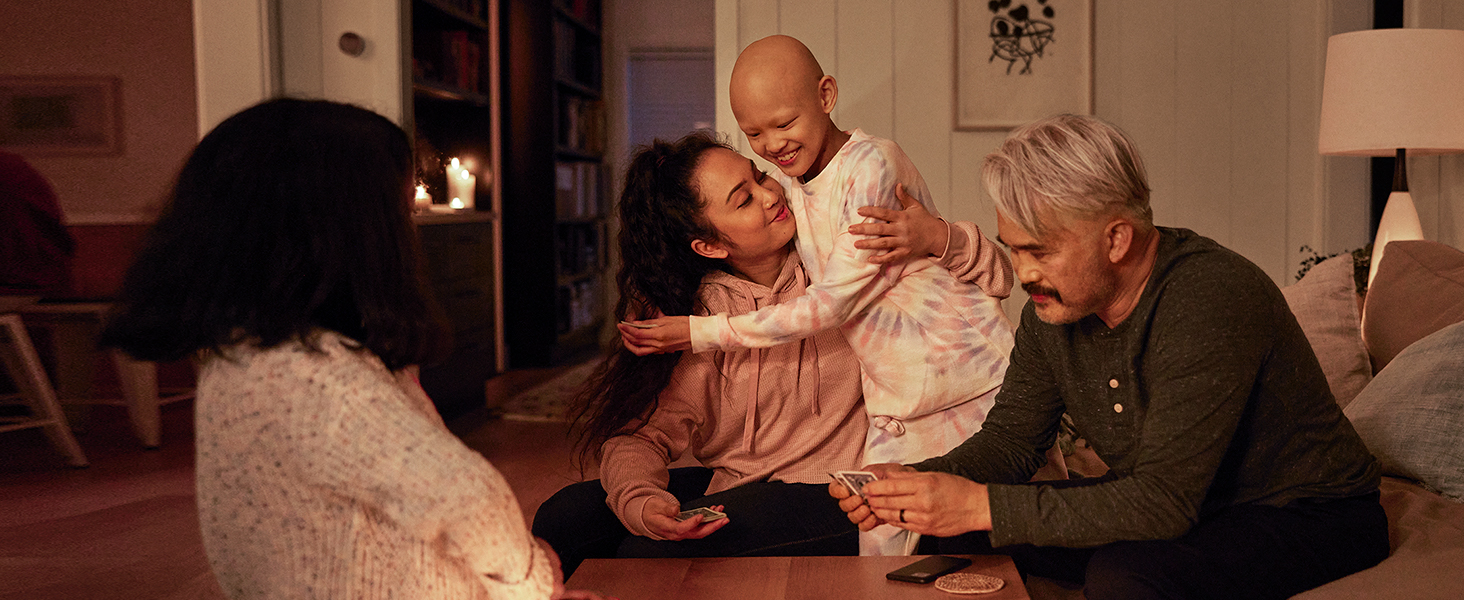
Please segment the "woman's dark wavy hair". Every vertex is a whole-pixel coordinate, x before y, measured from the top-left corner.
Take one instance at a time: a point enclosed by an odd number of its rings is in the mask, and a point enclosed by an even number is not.
[[[144,360],[172,360],[241,343],[269,348],[296,338],[310,345],[312,329],[330,329],[356,340],[393,370],[430,359],[447,342],[439,311],[425,287],[417,232],[411,220],[412,154],[406,134],[388,119],[359,107],[319,100],[273,99],[228,117],[200,141],[180,171],[167,203],[128,274],[101,342]]]
[[[725,269],[724,262],[696,254],[690,247],[691,240],[726,241],[703,215],[704,206],[695,179],[696,169],[706,151],[729,147],[707,132],[696,132],[673,142],[659,140],[638,149],[627,170],[618,205],[620,223],[619,244],[622,263],[617,275],[620,297],[615,310],[617,319],[630,320],[664,315],[690,315],[701,309],[696,296],[703,276],[715,269]],[[668,384],[681,352],[638,357],[621,346],[599,366],[575,398],[577,443],[582,467],[591,457],[599,459],[601,445],[612,437],[636,432],[656,409],[658,395]]]

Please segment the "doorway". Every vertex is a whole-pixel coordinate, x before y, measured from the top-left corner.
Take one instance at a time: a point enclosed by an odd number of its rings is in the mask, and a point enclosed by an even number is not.
[[[629,116],[628,140],[631,147],[648,144],[654,139],[675,140],[694,130],[713,130],[715,121],[715,73],[712,50],[649,50],[631,51],[628,70]]]

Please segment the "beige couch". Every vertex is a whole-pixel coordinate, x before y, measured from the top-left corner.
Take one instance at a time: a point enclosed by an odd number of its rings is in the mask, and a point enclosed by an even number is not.
[[[1382,503],[1389,518],[1391,555],[1377,566],[1294,597],[1300,600],[1349,599],[1464,599],[1464,252],[1431,241],[1390,243],[1371,287],[1359,295],[1357,279],[1366,277],[1351,255],[1336,256],[1316,266],[1299,282],[1282,290],[1318,355],[1338,403],[1383,466]]]

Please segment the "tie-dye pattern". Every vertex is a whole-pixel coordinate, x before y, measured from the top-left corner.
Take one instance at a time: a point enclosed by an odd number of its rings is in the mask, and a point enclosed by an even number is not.
[[[797,248],[813,284],[803,298],[732,318],[725,314],[690,318],[693,351],[772,346],[800,339],[826,328],[839,326],[860,359],[866,408],[872,420],[866,460],[913,461],[944,453],[960,441],[952,432],[974,433],[990,406],[991,392],[1001,384],[1012,343],[1012,325],[1003,313],[997,299],[985,294],[978,286],[957,281],[949,272],[924,258],[893,265],[873,265],[867,261],[872,251],[856,249],[848,227],[861,218],[856,212],[861,205],[900,209],[894,190],[897,182],[938,217],[926,185],[912,162],[892,141],[875,138],[857,130],[819,176],[805,185],[776,171],[772,174],[784,185],[798,227]],[[974,400],[973,406],[948,411]]]

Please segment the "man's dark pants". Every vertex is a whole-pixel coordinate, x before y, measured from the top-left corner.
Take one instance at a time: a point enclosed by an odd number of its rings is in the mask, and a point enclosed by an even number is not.
[[[987,531],[931,540],[921,548],[945,554],[1009,554],[1023,573],[1083,584],[1087,600],[1123,599],[1138,600],[1154,598],[1283,599],[1375,565],[1389,555],[1389,541],[1386,517],[1376,492],[1350,498],[1327,500],[1313,499],[1298,501],[1284,507],[1245,505],[1229,507],[1202,519],[1188,532],[1175,540],[1119,542],[1088,549],[1076,549],[1019,545],[991,548]]]
[[[828,492],[828,485],[773,482],[750,482],[719,493],[703,496],[713,475],[711,470],[700,467],[672,468],[667,490],[680,501],[682,509],[723,505],[730,522],[702,540],[660,541],[630,534],[606,504],[606,494],[599,479],[570,485],[560,490],[537,510],[532,528],[534,535],[546,540],[559,555],[567,579],[585,558],[617,558],[853,555],[858,553],[858,531]]]

